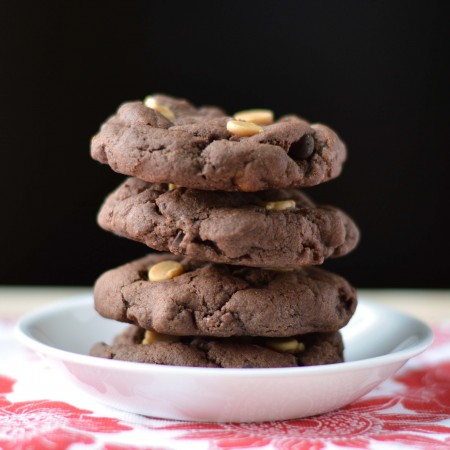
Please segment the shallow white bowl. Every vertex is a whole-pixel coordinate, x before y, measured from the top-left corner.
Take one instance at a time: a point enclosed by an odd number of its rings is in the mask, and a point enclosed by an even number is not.
[[[383,306],[360,300],[355,316],[342,331],[346,349],[344,363],[322,366],[270,369],[216,369],[166,366],[109,360],[87,356],[92,345],[99,341],[109,342],[127,325],[102,318],[95,312],[91,296],[68,299],[41,309],[22,318],[14,329],[19,340],[48,360],[64,376],[100,402],[125,411],[162,418],[198,421],[263,421],[293,419],[329,412],[352,402],[367,393],[395,372],[410,358],[425,350],[432,341],[432,332],[428,326],[416,319]]]

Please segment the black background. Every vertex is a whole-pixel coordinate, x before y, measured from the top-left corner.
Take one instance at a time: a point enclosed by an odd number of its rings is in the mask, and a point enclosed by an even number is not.
[[[96,227],[95,215],[103,199],[124,177],[89,159],[89,140],[104,119],[115,111],[121,102],[159,92],[188,98],[197,104],[220,104],[230,113],[253,107],[269,107],[279,114],[294,112],[315,121],[325,122],[337,130],[348,146],[350,156],[341,178],[307,190],[315,200],[340,206],[354,217],[362,231],[362,243],[350,256],[326,262],[326,266],[344,275],[358,287],[449,287],[450,184],[449,161],[449,93],[448,34],[449,2],[443,1],[354,1],[190,2],[30,2],[2,2],[0,18],[0,100],[1,203],[0,230],[0,284],[91,284],[102,271],[146,253],[144,246],[110,235]]]

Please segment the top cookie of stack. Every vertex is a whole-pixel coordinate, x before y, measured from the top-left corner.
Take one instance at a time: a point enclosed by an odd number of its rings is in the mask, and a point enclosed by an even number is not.
[[[313,186],[337,177],[346,158],[346,148],[334,131],[321,124],[312,124],[292,114],[275,120],[270,110],[250,110],[235,114],[233,118],[217,107],[195,107],[188,102],[162,95],[156,95],[146,98],[144,102],[139,101],[124,103],[113,116],[106,121],[92,141],[91,150],[92,157],[102,163],[109,164],[114,171],[154,183],[170,183],[192,189],[252,192],[273,189]]]

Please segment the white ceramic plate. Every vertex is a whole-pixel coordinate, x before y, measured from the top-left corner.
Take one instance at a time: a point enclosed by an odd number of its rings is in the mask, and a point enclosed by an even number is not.
[[[425,324],[405,314],[365,301],[360,301],[355,316],[342,331],[346,349],[344,363],[322,366],[270,369],[220,369],[165,366],[109,360],[87,356],[91,346],[98,341],[108,342],[127,325],[102,318],[94,311],[92,296],[68,299],[29,314],[18,323],[15,332],[20,341],[46,358],[61,374],[102,403],[130,412],[162,418],[198,421],[262,421],[298,418],[329,412],[352,402],[368,392],[399,369],[407,360],[425,350],[432,340],[432,332]]]

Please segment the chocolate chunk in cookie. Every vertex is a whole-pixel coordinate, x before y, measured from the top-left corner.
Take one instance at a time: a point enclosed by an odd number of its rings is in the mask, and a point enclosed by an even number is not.
[[[285,337],[315,332],[334,332],[345,326],[354,313],[357,301],[355,290],[341,277],[321,269],[310,267],[298,270],[286,271],[267,270],[235,266],[213,264],[185,259],[168,254],[157,255],[153,254],[104,273],[96,282],[94,290],[95,309],[104,317],[134,324],[146,329],[169,335],[188,336],[211,336],[218,337],[241,336]],[[150,281],[148,275],[154,266],[168,260],[177,261],[183,266],[183,270],[168,277],[163,277],[163,281]]]
[[[268,121],[267,112],[244,111],[235,116],[241,120],[235,121],[218,108],[210,107],[197,108],[186,101],[156,94],[144,102],[137,101],[123,104],[115,114],[105,122],[96,136],[92,139],[91,156],[102,163],[110,165],[113,170],[154,183],[171,183],[195,189],[251,192],[265,190],[317,185],[338,176],[346,157],[346,148],[337,135],[328,127],[318,124],[312,125],[297,116],[285,116],[274,122]]]
[[[214,262],[257,267],[280,267],[293,268],[308,265],[321,264],[325,258],[345,255],[355,247],[359,239],[358,229],[351,219],[339,209],[329,206],[315,206],[309,198],[297,189],[248,193],[211,192],[181,188],[169,190],[167,185],[152,184],[131,177],[107,198],[99,213],[98,222],[104,229],[145,244],[154,249]]]
[[[134,362],[181,366],[221,368],[268,368],[305,366],[338,363],[343,361],[343,346],[342,339],[339,333],[317,333],[299,337],[304,349],[295,353],[291,353],[276,351],[266,347],[263,340],[259,339],[252,340],[196,338],[186,337],[178,342],[165,342],[161,341],[150,344],[143,344],[145,330],[135,327],[130,327],[117,337],[111,346],[104,343],[97,343],[90,351],[91,356]]]

